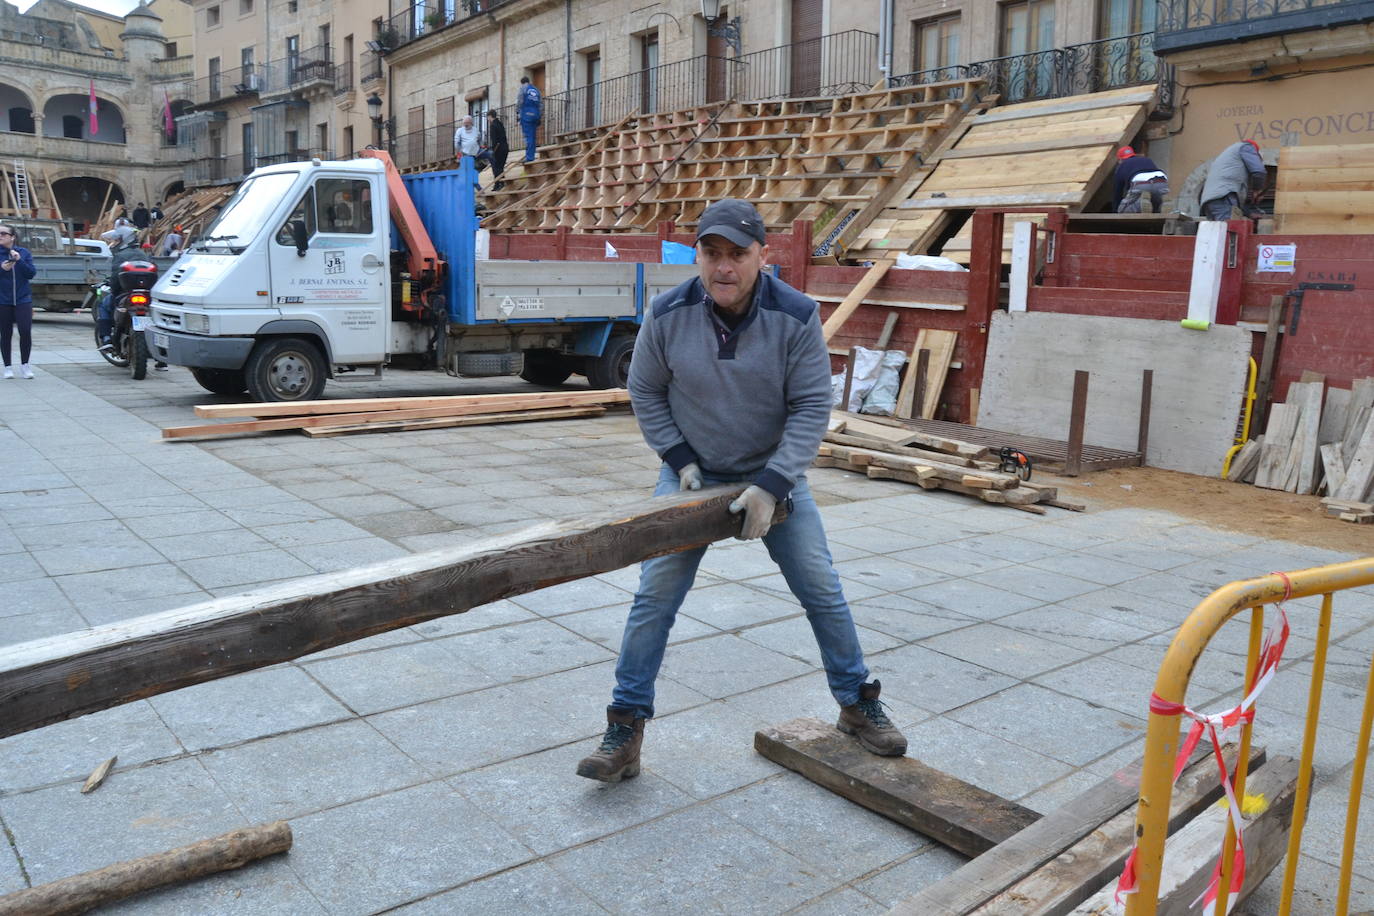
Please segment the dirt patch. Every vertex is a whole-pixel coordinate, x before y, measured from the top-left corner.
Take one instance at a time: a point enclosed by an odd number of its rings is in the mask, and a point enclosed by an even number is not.
[[[1085,503],[1092,509],[1135,507],[1164,510],[1221,528],[1328,549],[1374,556],[1374,525],[1358,525],[1325,516],[1318,497],[1268,490],[1248,485],[1153,468],[1123,468],[1086,474],[1076,479],[1054,478],[1063,499]],[[1051,482],[1051,475],[1036,474],[1036,479]]]

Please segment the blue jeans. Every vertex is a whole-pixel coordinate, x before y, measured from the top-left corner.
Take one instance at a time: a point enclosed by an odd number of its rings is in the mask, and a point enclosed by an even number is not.
[[[534,161],[536,155],[538,120],[527,120],[522,118],[520,122],[525,141],[526,147],[524,161],[529,162]]]
[[[805,478],[798,481],[791,494],[792,510],[787,520],[773,527],[762,540],[805,612],[818,644],[832,694],[841,706],[853,705],[869,675],[851,615],[832,562],[818,509]],[[707,548],[703,547],[643,561],[639,587],[626,622],[616,673],[617,684],[612,697],[612,707],[646,717],[653,717],[654,685],[665,652],[669,632]],[[655,491],[655,497],[675,493],[680,488],[678,474],[664,464]],[[740,482],[741,478],[705,477],[705,484]]]

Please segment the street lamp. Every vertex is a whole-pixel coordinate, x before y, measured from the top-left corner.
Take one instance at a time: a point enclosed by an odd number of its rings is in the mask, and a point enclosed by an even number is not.
[[[376,133],[376,140],[380,146],[385,139],[385,149],[390,150],[394,142],[395,118],[383,118],[382,112],[384,103],[380,95],[374,92],[366,100],[367,109]]]
[[[726,21],[722,21],[720,0],[701,0],[701,10],[708,27],[708,35],[723,38],[733,50],[736,57],[740,55],[742,50],[741,29],[741,20],[738,15]]]

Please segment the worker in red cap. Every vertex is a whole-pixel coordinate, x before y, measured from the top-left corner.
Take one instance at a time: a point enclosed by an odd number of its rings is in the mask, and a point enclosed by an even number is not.
[[[1252,193],[1263,189],[1267,178],[1267,172],[1257,143],[1253,140],[1243,140],[1230,145],[1209,163],[1205,182],[1200,197],[1202,218],[1209,220],[1228,220],[1234,208],[1240,208],[1248,217],[1255,218],[1263,214],[1253,203]]]
[[[1149,157],[1137,152],[1131,146],[1124,146],[1117,152],[1118,164],[1115,173],[1113,207],[1116,213],[1142,213],[1141,199],[1145,194],[1150,197],[1153,214],[1162,213],[1164,196],[1169,191],[1167,175]]]

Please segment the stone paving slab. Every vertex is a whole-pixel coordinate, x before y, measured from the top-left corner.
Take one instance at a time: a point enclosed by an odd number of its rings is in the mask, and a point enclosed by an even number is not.
[[[822,791],[752,752],[753,731],[805,714],[831,720],[836,712],[804,617],[761,544],[727,541],[708,550],[665,657],[639,781],[601,787],[571,773],[601,735],[623,620],[639,578],[636,568],[612,571],[251,672],[0,741],[0,818],[15,844],[0,843],[0,889],[212,835],[230,825],[286,814],[297,838],[288,856],[123,903],[112,912],[151,913],[592,912],[877,913],[958,867],[963,858]],[[157,427],[193,422],[192,405],[215,401],[178,368],[140,384],[90,356],[88,317],[39,316],[38,379],[0,386],[0,446],[11,472],[0,484],[0,644],[102,624],[357,563],[468,542],[560,515],[643,498],[657,473],[631,416],[314,440],[290,434],[164,443]],[[810,472],[872,672],[915,757],[1045,812],[1139,755],[1145,702],[1168,640],[1193,605],[1224,580],[1345,559],[1347,555],[1215,529],[1169,513],[1138,509],[1028,515],[834,469]],[[1343,726],[1374,649],[1374,588],[1338,600],[1316,765],[1322,816],[1336,822],[1356,734]],[[1297,754],[1316,602],[1292,602],[1294,636],[1255,733],[1272,753]],[[1235,699],[1247,637],[1243,621],[1227,626],[1194,672],[1188,698],[1210,709]],[[334,391],[342,396],[527,391],[518,379],[455,380],[436,374],[400,373]],[[1333,871],[1329,831],[1302,856],[1300,903],[1327,899]],[[121,759],[109,782],[91,797],[76,792],[88,771],[115,752]],[[1356,909],[1374,906],[1374,875],[1357,868]],[[1273,900],[1272,878],[1255,900]]]

